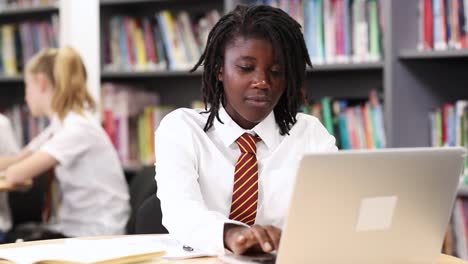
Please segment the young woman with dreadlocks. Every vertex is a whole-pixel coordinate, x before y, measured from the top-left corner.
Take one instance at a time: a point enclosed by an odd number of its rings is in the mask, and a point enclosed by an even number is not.
[[[315,117],[296,112],[304,98],[303,90],[306,66],[311,64],[299,24],[283,11],[267,6],[239,7],[223,16],[210,32],[204,52],[192,71],[203,65],[202,88],[205,110],[179,109],[166,116],[162,121],[155,135],[156,163],[156,177],[163,218],[163,224],[174,237],[193,247],[220,253],[226,248],[237,254],[249,252],[271,252],[278,248],[283,224],[286,216],[296,170],[302,155],[307,152],[336,151],[335,140]]]

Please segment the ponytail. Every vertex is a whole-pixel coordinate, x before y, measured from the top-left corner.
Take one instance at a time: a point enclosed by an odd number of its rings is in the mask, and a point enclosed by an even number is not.
[[[82,114],[84,110],[95,110],[96,105],[87,88],[86,83],[87,76],[85,67],[80,56],[73,48],[67,46],[58,50],[53,68],[53,81],[55,90],[52,100],[52,110],[57,113],[61,121],[69,111],[74,111]]]

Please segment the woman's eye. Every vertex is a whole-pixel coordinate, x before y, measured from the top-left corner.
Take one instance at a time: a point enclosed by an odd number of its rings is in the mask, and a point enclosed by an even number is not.
[[[280,76],[282,73],[283,72],[279,69],[273,69],[269,71],[273,74],[272,75],[276,76]]]
[[[251,66],[239,65],[237,66],[241,71],[245,72],[249,72],[253,70],[253,67]]]

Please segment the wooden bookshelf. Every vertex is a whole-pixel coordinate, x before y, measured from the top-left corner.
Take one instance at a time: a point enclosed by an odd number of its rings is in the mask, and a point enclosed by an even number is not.
[[[183,70],[171,71],[164,70],[160,71],[103,71],[101,74],[101,80],[113,80],[135,78],[137,79],[142,78],[153,78],[174,77],[184,77],[201,76],[202,71],[198,71],[191,73],[187,70]]]
[[[34,16],[35,15],[51,13],[58,12],[59,10],[58,5],[54,4],[49,4],[47,5],[39,5],[24,7],[8,7],[4,9],[0,10],[0,17],[12,16],[19,15],[30,15]]]
[[[192,73],[187,70],[170,70],[148,71],[115,71],[103,70],[101,73],[101,79],[104,80],[136,78],[143,78],[178,77],[183,77],[200,76],[203,70],[198,70]],[[383,62],[376,62],[374,63],[354,63],[332,64],[324,64],[313,66],[312,70],[308,67],[307,72],[331,72],[350,71],[383,70]]]
[[[21,83],[25,80],[24,79],[22,75],[14,76],[10,76],[0,75],[0,83]]]
[[[415,60],[438,59],[457,59],[461,58],[468,59],[468,49],[464,49],[462,50],[455,50],[433,51],[428,51],[408,50],[404,50],[399,54],[399,58],[403,60]]]
[[[384,62],[364,62],[362,63],[348,63],[326,64],[321,64],[313,65],[313,69],[307,69],[308,72],[329,72],[337,71],[335,72],[346,71],[351,71],[372,70],[382,70],[384,66]]]
[[[138,0],[100,0],[100,5],[103,6],[110,6],[129,5],[149,4],[159,3],[178,2],[188,2],[185,0]]]

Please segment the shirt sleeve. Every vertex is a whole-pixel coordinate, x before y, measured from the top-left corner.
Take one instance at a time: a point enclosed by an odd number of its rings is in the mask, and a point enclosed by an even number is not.
[[[224,252],[223,232],[225,223],[239,223],[235,221],[230,221],[226,216],[219,212],[209,210],[204,201],[198,181],[197,164],[197,157],[190,128],[179,115],[170,114],[164,118],[155,134],[156,179],[158,187],[157,194],[161,202],[161,207],[163,218],[163,224],[175,238],[195,248],[216,254]]]
[[[58,130],[44,143],[42,145],[39,150],[49,154],[57,160],[60,164],[64,166],[68,166],[71,164],[87,151],[91,146],[92,142],[90,139],[92,132],[85,126],[78,124],[68,124],[66,123]]]
[[[37,152],[42,146],[42,145],[50,139],[52,135],[52,126],[50,125],[45,129],[38,135],[27,144],[26,149],[27,149],[32,152]]]
[[[315,146],[315,151],[322,152],[333,152],[338,151],[338,149],[336,145],[336,140],[334,136],[332,136],[319,120],[314,117],[315,122],[314,127],[313,133],[311,133],[312,136],[313,146]]]
[[[0,116],[0,149],[0,155],[11,155],[16,153],[19,152],[19,147],[15,138],[13,130],[10,122],[6,117]]]

